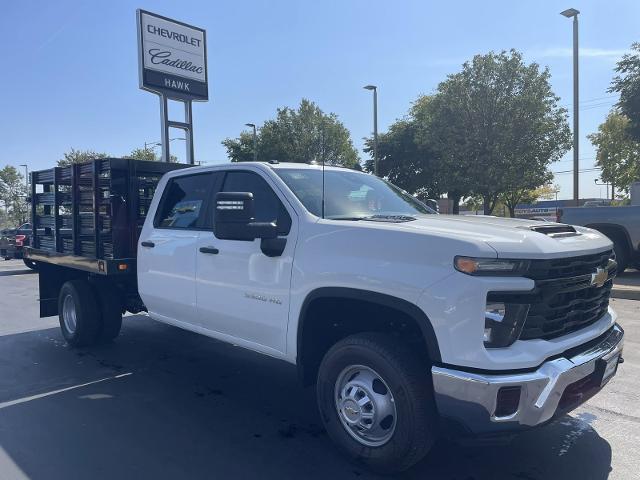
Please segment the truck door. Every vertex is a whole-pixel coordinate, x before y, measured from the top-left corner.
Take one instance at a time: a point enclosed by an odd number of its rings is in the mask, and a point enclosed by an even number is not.
[[[204,211],[209,200],[215,178],[213,172],[208,172],[170,178],[164,190],[151,229],[144,228],[138,246],[138,268],[139,292],[151,316],[172,323],[197,324],[195,276],[196,272],[196,256],[199,233],[204,226],[205,218]]]
[[[262,252],[260,239],[250,241],[220,240],[211,232],[201,232],[199,237],[196,283],[198,309],[202,326],[218,336],[250,348],[264,351],[275,350],[284,353],[290,294],[290,282],[296,238],[297,221],[291,222],[296,215],[288,203],[282,200],[267,180],[254,171],[235,170],[226,172],[221,191],[231,192],[250,192],[254,194],[255,220],[259,222],[277,221],[279,236],[287,238],[285,249],[281,256],[269,257]],[[212,220],[215,209],[211,208]]]

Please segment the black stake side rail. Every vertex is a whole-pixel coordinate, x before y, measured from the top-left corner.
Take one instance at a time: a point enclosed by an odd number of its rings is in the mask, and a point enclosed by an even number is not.
[[[37,261],[57,264],[101,274],[123,274],[135,271],[135,261],[138,238],[158,182],[164,173],[189,165],[116,158],[106,158],[84,163],[31,172],[31,217],[33,230],[31,245],[25,252],[27,257]]]

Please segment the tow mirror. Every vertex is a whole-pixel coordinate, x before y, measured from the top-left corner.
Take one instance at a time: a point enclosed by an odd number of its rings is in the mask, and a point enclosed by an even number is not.
[[[277,225],[273,222],[254,222],[254,201],[253,194],[249,192],[221,192],[216,195],[216,202],[214,220],[214,228],[215,236],[220,239],[252,241],[257,238],[266,239],[277,238]]]

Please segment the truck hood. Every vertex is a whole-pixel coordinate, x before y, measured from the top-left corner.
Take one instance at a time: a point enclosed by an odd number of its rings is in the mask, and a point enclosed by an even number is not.
[[[437,215],[423,215],[412,221],[392,224],[396,227],[444,237],[454,237],[460,239],[484,242],[496,251],[498,258],[549,258],[596,253],[612,247],[611,241],[598,231],[582,227],[574,227],[563,224],[542,222],[533,220],[517,219],[487,216]]]

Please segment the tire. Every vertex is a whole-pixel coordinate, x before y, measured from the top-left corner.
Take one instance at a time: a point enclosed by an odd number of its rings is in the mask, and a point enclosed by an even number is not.
[[[406,470],[424,457],[429,451],[437,437],[438,425],[432,386],[427,367],[419,354],[407,348],[407,344],[383,334],[375,333],[364,333],[347,337],[334,345],[326,354],[319,369],[317,388],[318,403],[321,417],[329,436],[349,457],[375,471],[382,473],[391,473]],[[358,424],[367,410],[372,418],[362,420],[372,425],[370,429],[347,426],[351,422]],[[363,401],[365,397],[378,398],[359,406],[354,401]],[[393,401],[387,401],[390,392]],[[367,432],[364,436],[358,430]],[[396,418],[389,421],[394,413]]]
[[[65,282],[60,291],[58,302],[59,321],[63,336],[69,345],[73,347],[89,346],[95,344],[102,325],[102,321],[95,292],[86,280],[77,279]]]
[[[627,246],[617,240],[613,240],[614,244],[613,248],[616,256],[617,268],[617,274],[623,273],[626,269],[628,265],[629,259],[629,255]]]
[[[122,324],[122,301],[117,289],[110,284],[104,283],[95,285],[102,318],[102,324],[97,337],[97,343],[108,343],[117,337],[120,332]]]
[[[23,261],[26,266],[30,269],[36,271],[38,270],[38,267],[37,262],[34,261],[29,259],[23,258]]]

